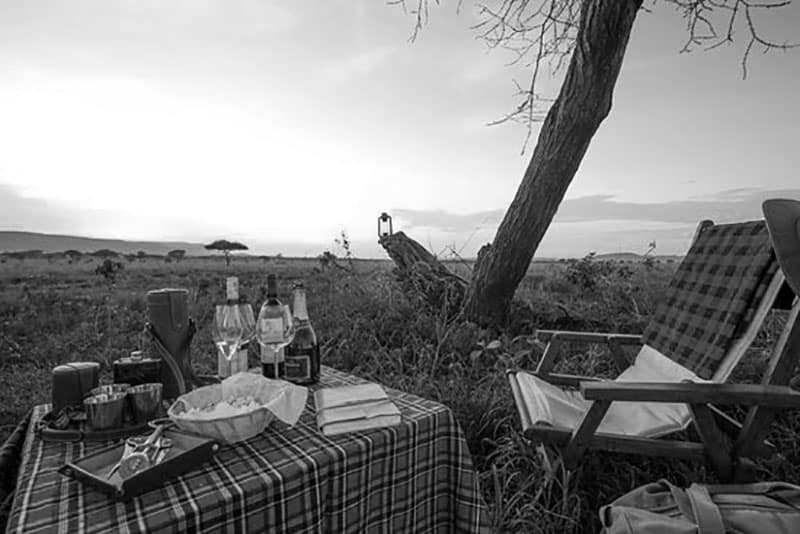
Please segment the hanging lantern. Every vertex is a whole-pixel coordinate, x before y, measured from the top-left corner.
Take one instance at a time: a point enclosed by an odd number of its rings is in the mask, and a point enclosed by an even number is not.
[[[380,238],[392,235],[393,231],[392,224],[392,217],[384,212],[378,217],[378,234],[379,238]]]

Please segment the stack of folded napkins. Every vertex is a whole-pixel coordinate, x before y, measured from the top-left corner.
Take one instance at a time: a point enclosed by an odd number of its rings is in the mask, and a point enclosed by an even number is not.
[[[396,405],[390,400],[381,386],[373,383],[359,385],[334,387],[318,389],[314,394],[316,410],[317,423],[322,433],[328,435],[396,425],[401,422],[401,414]]]

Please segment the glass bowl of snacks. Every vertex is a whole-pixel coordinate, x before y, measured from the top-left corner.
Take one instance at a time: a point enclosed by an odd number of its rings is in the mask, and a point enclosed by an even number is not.
[[[294,421],[305,404],[306,390],[280,380],[271,380],[259,374],[242,372],[225,379],[222,383],[201,387],[179,397],[168,410],[168,416],[180,429],[209,437],[222,442],[233,443],[249,439],[264,431],[277,415],[285,421],[287,412]],[[297,389],[302,389],[302,400],[297,394]]]

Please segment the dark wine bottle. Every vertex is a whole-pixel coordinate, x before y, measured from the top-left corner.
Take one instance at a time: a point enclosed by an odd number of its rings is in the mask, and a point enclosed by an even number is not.
[[[306,293],[305,287],[300,283],[296,283],[293,289],[293,320],[295,327],[295,334],[293,340],[286,348],[285,363],[285,378],[297,384],[307,385],[318,382],[320,374],[320,351],[317,337],[311,324],[307,310]]]
[[[256,335],[261,345],[261,359],[263,375],[268,378],[282,378],[284,374],[284,352],[279,343],[281,339],[284,327],[283,320],[284,306],[278,298],[276,275],[270,274],[267,278],[267,298],[262,305],[258,318]]]

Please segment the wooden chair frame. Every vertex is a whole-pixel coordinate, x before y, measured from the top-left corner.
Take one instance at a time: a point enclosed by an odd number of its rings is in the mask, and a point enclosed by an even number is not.
[[[713,383],[652,383],[616,382],[597,378],[551,373],[563,342],[604,343],[622,371],[630,365],[622,348],[627,345],[642,346],[641,336],[635,335],[557,331],[538,331],[537,338],[547,343],[542,357],[533,375],[554,385],[579,388],[585,399],[592,402],[574,430],[533,421],[526,408],[513,369],[509,374],[512,391],[523,425],[525,437],[535,442],[543,442],[560,447],[565,465],[568,469],[576,468],[587,449],[597,449],[627,453],[673,457],[692,460],[708,460],[724,480],[745,480],[752,477],[750,458],[772,455],[775,447],[764,439],[778,409],[800,408],[800,394],[787,386],[800,353],[800,299],[795,299],[786,325],[773,350],[771,359],[761,384],[753,385],[717,383],[726,380],[755,337],[768,313],[779,299],[786,280],[781,270],[777,270],[747,330],[728,351],[713,378]],[[699,441],[671,440],[595,432],[613,401],[687,403]],[[712,404],[749,406],[746,418],[741,424],[720,411]]]

